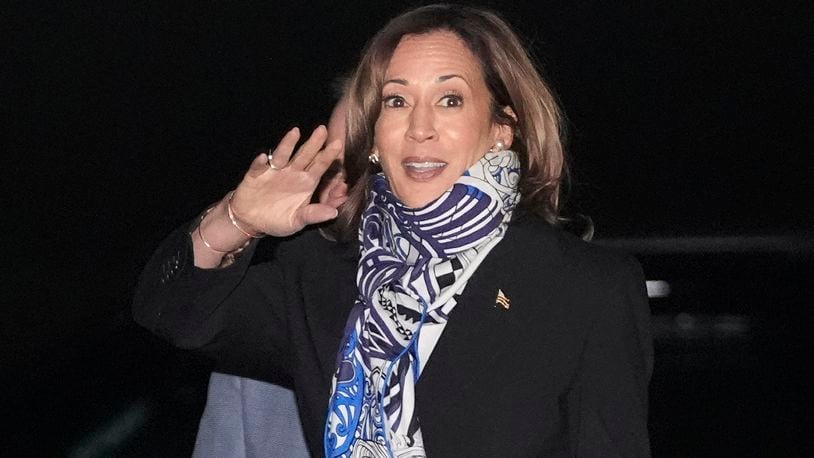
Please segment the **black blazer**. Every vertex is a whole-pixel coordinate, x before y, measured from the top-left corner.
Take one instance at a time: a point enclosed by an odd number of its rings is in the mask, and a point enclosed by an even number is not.
[[[488,256],[469,281],[416,387],[416,403],[428,456],[649,456],[647,427],[648,387],[653,358],[649,310],[640,266],[632,257],[587,243],[532,217],[512,222],[505,238]],[[143,272],[134,300],[134,317],[139,323],[181,347],[200,350],[219,360],[221,370],[272,381],[283,375],[292,378],[308,443],[314,457],[323,455],[323,432],[336,357],[347,315],[356,297],[355,279],[358,245],[326,241],[313,229],[278,243],[269,262],[250,265],[253,246],[231,268],[206,270],[195,268],[187,229],[177,231],[162,243]],[[499,289],[511,300],[508,309],[495,303]]]

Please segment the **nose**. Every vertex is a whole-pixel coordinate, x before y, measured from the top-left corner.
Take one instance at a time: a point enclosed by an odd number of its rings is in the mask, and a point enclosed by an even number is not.
[[[427,107],[422,104],[417,104],[413,109],[410,115],[410,123],[407,132],[408,139],[418,142],[422,142],[433,139],[437,136],[433,111],[431,107]]]

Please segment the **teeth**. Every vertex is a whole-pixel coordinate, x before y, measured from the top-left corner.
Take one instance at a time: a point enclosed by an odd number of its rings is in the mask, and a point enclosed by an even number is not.
[[[428,162],[405,162],[404,166],[419,169],[432,169],[444,167],[446,164],[443,162],[432,162],[426,161]]]

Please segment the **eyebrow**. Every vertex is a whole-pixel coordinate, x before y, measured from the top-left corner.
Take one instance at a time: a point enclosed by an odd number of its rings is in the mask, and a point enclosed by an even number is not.
[[[451,74],[449,75],[444,75],[437,78],[438,83],[439,82],[443,82],[449,80],[453,78],[458,78],[464,81],[465,82],[467,82],[465,78],[463,78],[463,76],[456,74]]]
[[[408,84],[407,80],[403,79],[391,79],[384,82],[384,85],[392,83],[401,85],[405,86],[409,85]]]
[[[450,74],[446,75],[439,76],[436,80],[436,82],[440,83],[454,78],[458,78],[469,84],[463,76],[456,74]],[[408,81],[404,79],[400,79],[391,79],[384,82],[384,85],[392,83],[397,84],[404,86],[409,85]]]

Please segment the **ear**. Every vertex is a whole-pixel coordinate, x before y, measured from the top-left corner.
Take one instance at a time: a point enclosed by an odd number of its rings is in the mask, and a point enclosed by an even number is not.
[[[341,171],[332,176],[318,193],[319,198],[319,202],[337,208],[347,200],[348,187],[344,180],[344,173]]]
[[[495,124],[495,129],[494,140],[501,139],[507,149],[511,148],[514,138],[515,129],[511,126],[503,124]],[[503,108],[504,114],[505,113],[516,121],[517,121],[517,117],[513,110],[510,106],[506,106]]]

